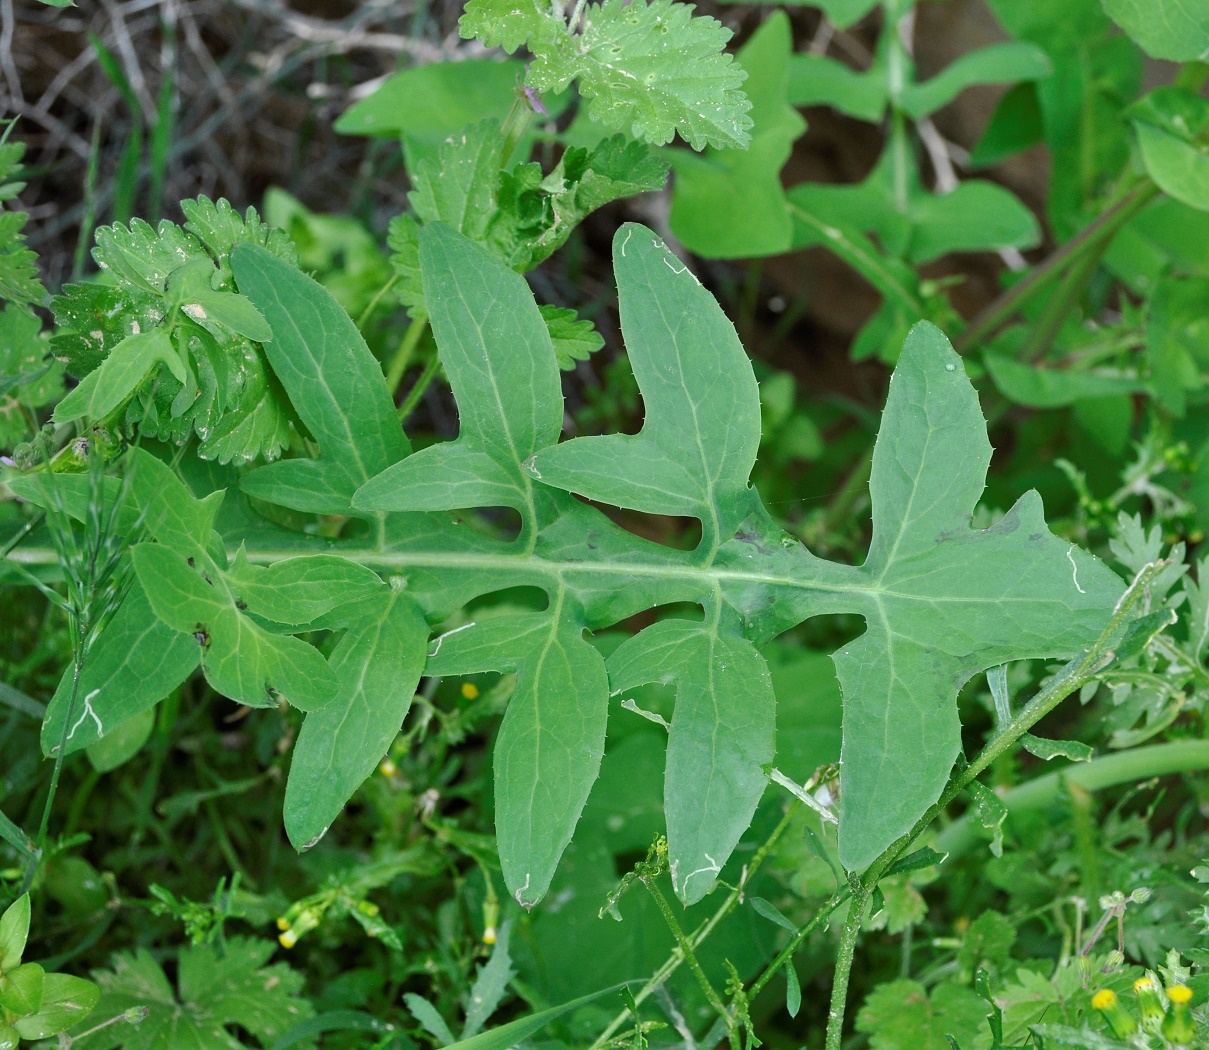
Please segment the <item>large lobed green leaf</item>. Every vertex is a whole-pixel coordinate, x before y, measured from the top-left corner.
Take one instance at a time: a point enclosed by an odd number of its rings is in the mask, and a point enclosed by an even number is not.
[[[557,364],[545,322],[523,279],[491,253],[440,222],[419,230],[417,254],[442,362],[459,404],[458,439],[408,454],[380,379],[327,292],[257,249],[240,248],[233,259],[241,289],[270,323],[283,385],[319,441],[320,459],[293,461],[299,477],[325,481],[346,507],[379,523],[370,535],[299,552],[277,533],[240,524],[222,538],[234,561],[211,534],[218,497],[146,514],[154,541],[136,549],[136,565],[150,605],[174,639],[223,594],[232,597],[204,625],[251,614],[274,623],[274,639],[299,645],[303,628],[349,628],[306,695],[286,697],[311,707],[287,807],[291,836],[301,844],[321,833],[394,734],[418,676],[428,629],[479,596],[520,585],[545,591],[547,608],[457,618],[428,646],[427,673],[512,672],[517,684],[497,742],[494,773],[500,855],[508,887],[525,906],[544,895],[599,769],[610,699],[651,680],[677,686],[664,782],[669,851],[680,899],[691,904],[708,892],[755,811],[773,755],[774,693],[758,646],[811,616],[847,611],[864,617],[867,632],[834,656],[845,701],[839,853],[849,870],[863,869],[936,801],[960,752],[957,692],[970,675],[1013,659],[1069,656],[1099,636],[1123,587],[1107,567],[1046,530],[1037,494],[1027,494],[990,530],[969,528],[991,454],[984,421],[961,361],[935,326],[920,324],[907,339],[890,391],[871,473],[874,531],[870,555],[859,568],[821,561],[776,527],[748,483],[760,436],[760,399],[750,364],[719,305],[649,229],[629,223],[615,236],[614,255],[623,331],[647,412],[641,433],[558,440],[563,412]],[[696,551],[677,551],[636,538],[571,493],[634,511],[697,516],[704,536]],[[623,645],[606,664],[586,635],[645,610],[684,601],[701,606],[702,619],[664,619]],[[502,504],[518,510],[523,526],[515,540],[495,540],[459,524],[455,511]],[[262,469],[245,482],[258,497],[296,507],[305,499],[294,487],[258,484]],[[391,589],[371,579],[369,567],[392,577]],[[247,681],[272,667],[262,656]]]

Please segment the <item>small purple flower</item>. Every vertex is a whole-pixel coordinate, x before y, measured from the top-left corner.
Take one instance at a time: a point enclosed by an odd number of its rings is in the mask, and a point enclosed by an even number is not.
[[[528,86],[523,86],[523,92],[533,111],[547,117],[550,115],[548,111],[544,106],[537,92]],[[528,73],[529,68],[526,64],[526,76]]]

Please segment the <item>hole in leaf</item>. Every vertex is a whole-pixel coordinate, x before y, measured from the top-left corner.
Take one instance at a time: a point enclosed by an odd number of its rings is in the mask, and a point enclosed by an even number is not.
[[[546,591],[534,586],[520,586],[491,592],[481,595],[466,605],[466,615],[469,620],[474,620],[476,615],[491,614],[503,614],[507,612],[544,612],[549,606],[549,599]]]
[[[808,619],[792,632],[792,637],[800,642],[804,647],[822,651],[830,654],[863,635],[866,629],[865,619],[857,614],[844,613],[815,616]]]
[[[492,538],[512,543],[519,537],[522,526],[521,514],[512,507],[498,506],[479,508],[458,512],[460,522],[473,528],[477,531]]]

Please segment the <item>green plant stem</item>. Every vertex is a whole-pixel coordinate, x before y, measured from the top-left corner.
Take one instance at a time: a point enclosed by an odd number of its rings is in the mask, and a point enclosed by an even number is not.
[[[677,943],[681,954],[697,981],[710,1005],[725,1024],[728,1032],[728,1040],[733,1050],[739,1050],[740,1046],[739,1034],[733,1016],[714,988],[702,969],[695,955],[694,946],[677,921],[669,903],[652,878],[647,877],[640,880],[657,904]]]
[[[864,879],[856,881],[852,891],[852,897],[843,929],[836,965],[828,1017],[825,1050],[841,1050],[843,1023],[846,1010],[847,994],[856,945],[859,936],[866,904],[876,881],[870,885]]]
[[[794,801],[787,808],[785,815],[748,863],[746,877],[742,885],[732,889],[721,906],[688,937],[693,949],[700,946],[741,901],[744,885],[754,876],[790,825],[794,817],[801,807],[801,803]],[[639,1005],[648,998],[670,978],[685,960],[677,947],[635,995],[635,1004]],[[602,1050],[617,1030],[631,1018],[631,1012],[627,1009],[618,1013],[610,1024],[588,1050]],[[803,937],[811,931],[807,930]]]
[[[1031,329],[1019,356],[1022,361],[1037,362],[1045,356],[1069,315],[1081,298],[1110,242],[1102,238],[1098,243],[1085,251],[1082,257],[1069,268],[1043,310],[1040,317]]]
[[[1008,791],[1001,797],[1010,814],[1041,808],[1056,798],[1064,783],[1092,792],[1127,783],[1134,783],[1158,776],[1209,769],[1209,740],[1182,740],[1136,748],[1100,757],[1038,777]],[[980,842],[975,821],[964,816],[943,830],[937,838],[935,849],[955,858],[965,855]]]
[[[416,407],[434,378],[440,365],[439,357],[434,353],[426,365],[424,370],[398,410],[397,414],[400,421],[405,422],[410,416]]]
[[[359,331],[363,331],[366,324],[385,295],[392,289],[399,279],[399,275],[395,272],[385,284],[381,286],[356,320],[356,326]],[[415,326],[413,321],[405,335],[405,341],[410,335],[411,328]]]
[[[412,321],[391,360],[386,373],[386,384],[393,397],[396,393],[403,376],[428,325],[428,320],[425,315]],[[362,321],[369,315],[369,308],[362,314]]]
[[[1016,313],[1030,298],[1082,257],[1084,252],[1091,250],[1103,251],[1119,229],[1162,192],[1152,181],[1146,180],[1120,198],[1116,203],[1040,264],[1025,278],[1003,293],[982,311],[953,342],[958,353],[967,353],[992,335]]]
[[[875,445],[871,442],[850,472],[843,485],[827,509],[824,521],[825,533],[835,532],[849,518],[854,507],[862,495],[867,494]]]
[[[748,992],[749,1001],[753,1001],[768,983],[800,947],[801,943],[829,918],[836,908],[849,898],[851,891],[847,888],[836,891],[822,906],[810,920],[796,931],[782,950],[752,985]]]
[[[789,208],[796,218],[819,234],[830,251],[853,268],[887,297],[892,299],[912,315],[922,317],[926,312],[924,303],[915,291],[907,287],[867,238],[851,234],[827,224],[790,202]]]
[[[1160,560],[1145,566],[1137,575],[1118,603],[1108,624],[1093,646],[1062,668],[981,751],[968,766],[950,779],[948,786],[911,829],[883,852],[862,875],[853,877],[852,890],[853,900],[836,964],[826,1037],[825,1050],[840,1050],[846,1007],[847,990],[864,903],[888,869],[964,789],[999,757],[1015,746],[1020,737],[1068,696],[1082,687],[1112,660],[1109,647],[1149,584],[1171,562]]]
[[[21,893],[29,892],[45,853],[51,815],[62,771],[65,747],[72,726],[79,695],[83,667],[88,653],[88,646],[86,642],[77,651],[73,666],[72,688],[55,757],[49,788],[35,842],[35,850],[28,862],[22,883]],[[80,621],[79,632],[81,638],[88,639],[89,625],[86,619]]]

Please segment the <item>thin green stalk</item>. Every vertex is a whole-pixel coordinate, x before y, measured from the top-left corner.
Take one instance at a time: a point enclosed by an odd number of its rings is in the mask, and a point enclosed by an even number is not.
[[[385,295],[392,289],[399,279],[399,275],[396,271],[385,284],[381,286],[357,319],[356,327],[363,332],[366,324]],[[414,320],[404,338],[404,343],[410,335],[411,328],[415,326]]]
[[[738,1030],[733,1017],[708,979],[695,955],[692,943],[678,923],[669,903],[652,878],[643,878],[641,881],[657,904],[675,939],[683,957],[697,981],[710,1005],[726,1025],[729,1041],[734,1050],[739,1050],[740,1044]]]
[[[73,667],[72,688],[56,753],[48,792],[35,841],[35,850],[27,865],[22,884],[21,893],[29,892],[45,852],[51,815],[62,771],[67,740],[72,726],[79,695],[83,667],[86,659],[88,646],[84,645],[77,651]],[[86,638],[89,630],[87,620],[81,620],[80,625],[80,635]]]
[[[1082,257],[1067,271],[1036,322],[1031,329],[1019,356],[1022,361],[1037,362],[1043,358],[1058,335],[1067,318],[1082,297],[1110,242],[1102,239],[1085,251]]]
[[[403,376],[428,325],[428,317],[421,317],[412,321],[407,330],[387,369],[386,380],[387,388],[391,391],[392,397],[396,394]],[[369,306],[358,323],[358,329],[371,312]]]
[[[874,449],[874,444],[870,443],[860,459],[853,467],[840,490],[828,507],[824,520],[825,531],[829,533],[836,531],[849,518],[854,507],[862,494],[866,494],[871,472]]]
[[[846,887],[833,894],[807,923],[798,928],[787,944],[753,984],[747,993],[749,1001],[753,1001],[768,983],[793,955],[804,940],[829,919],[831,915],[850,895],[850,890]]]
[[[843,1022],[846,1010],[847,994],[856,945],[861,927],[865,908],[873,886],[867,886],[862,879],[856,882],[842,934],[836,965],[828,1017],[825,1050],[841,1050]]]
[[[790,825],[802,804],[796,801],[791,803],[781,821],[753,856],[747,867],[746,875],[741,885],[731,890],[723,904],[688,937],[694,949],[700,946],[739,903],[742,897],[743,888],[759,869]],[[634,996],[636,1005],[640,1005],[668,980],[685,959],[677,947]],[[597,1038],[588,1050],[602,1050],[617,1030],[629,1020],[631,1015],[627,1009],[618,1013],[610,1024]]]
[[[1040,264],[1025,278],[1004,292],[971,321],[970,325],[954,340],[954,348],[960,353],[967,353],[992,335],[1004,324],[1033,296],[1080,258],[1084,252],[1107,244],[1117,231],[1161,192],[1153,182],[1148,180],[1125,195],[1094,221]]]
[[[439,357],[434,352],[421,375],[403,403],[398,410],[397,414],[400,421],[405,422],[410,416],[416,407],[434,378],[440,365]]]
[[[847,991],[863,905],[887,870],[967,786],[998,758],[1016,745],[1020,737],[1065,699],[1094,677],[1113,658],[1109,647],[1151,581],[1169,562],[1162,559],[1146,566],[1137,575],[1118,603],[1108,624],[1093,646],[1052,677],[1015,718],[991,740],[968,766],[952,778],[941,796],[908,831],[883,852],[863,874],[853,879],[853,905],[846,923],[835,971],[825,1050],[839,1050],[846,1008]]]
[[[867,238],[840,230],[825,223],[791,202],[789,206],[795,217],[821,235],[828,249],[858,272],[884,295],[893,300],[914,316],[923,316],[926,312],[924,303],[912,289],[908,288]]]
[[[101,122],[98,118],[94,123],[83,189],[82,214],[77,242],[73,256],[72,281],[79,281],[83,275],[88,246],[91,240],[96,218],[97,197],[96,188],[99,171],[100,141]]]

